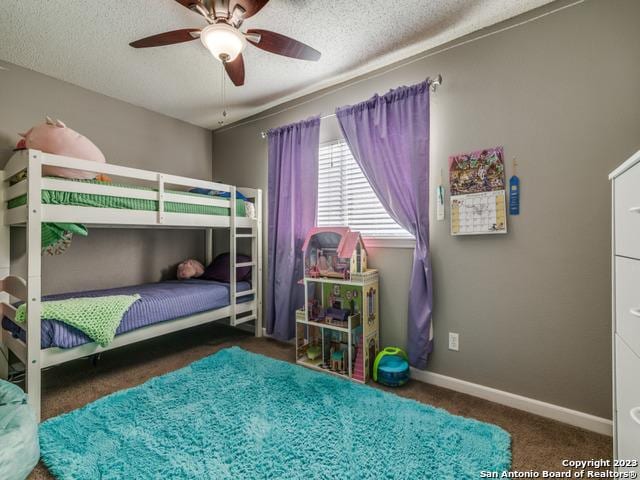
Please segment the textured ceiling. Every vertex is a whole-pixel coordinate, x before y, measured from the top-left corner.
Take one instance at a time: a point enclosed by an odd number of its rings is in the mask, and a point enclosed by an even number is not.
[[[128,43],[139,38],[169,30],[205,26],[205,20],[172,0],[0,0],[0,59],[22,66],[112,97],[208,128],[217,128],[221,119],[221,65],[196,41],[171,46],[140,50],[129,47]],[[306,62],[270,54],[249,45],[245,51],[246,81],[244,87],[235,87],[227,81],[228,124],[282,102],[380,67],[545,4],[550,0],[427,0],[272,0],[259,13],[245,22],[243,28],[264,28],[287,35],[309,44],[323,53],[319,62]]]

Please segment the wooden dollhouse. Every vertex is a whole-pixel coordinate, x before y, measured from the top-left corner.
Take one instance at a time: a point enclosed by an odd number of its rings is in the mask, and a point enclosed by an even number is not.
[[[360,234],[345,227],[317,227],[310,230],[303,246],[305,273],[303,281],[305,289],[305,307],[296,312],[296,363],[312,368],[366,383],[371,376],[371,369],[379,348],[379,282],[377,270],[367,268],[367,253]]]
[[[359,232],[351,231],[349,227],[314,227],[309,232],[303,246],[303,250],[305,270],[305,277],[315,278],[322,277],[348,280],[354,276],[358,277],[367,271],[367,252]]]

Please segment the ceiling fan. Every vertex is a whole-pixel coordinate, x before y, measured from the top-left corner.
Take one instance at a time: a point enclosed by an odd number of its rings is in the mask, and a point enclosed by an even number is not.
[[[293,58],[313,61],[317,61],[322,56],[320,52],[305,44],[289,37],[271,31],[260,29],[249,29],[244,32],[240,31],[240,27],[246,19],[256,14],[267,4],[269,0],[174,0],[185,7],[203,16],[209,24],[203,28],[188,28],[163,33],[144,38],[130,43],[133,48],[143,48],[170,45],[200,39],[205,47],[222,63],[231,81],[237,86],[244,85],[245,71],[242,52],[248,43],[269,52]]]

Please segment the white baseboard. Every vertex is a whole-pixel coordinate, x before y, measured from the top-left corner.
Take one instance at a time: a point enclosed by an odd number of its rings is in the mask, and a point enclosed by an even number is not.
[[[481,398],[490,401],[575,426],[601,434],[612,436],[612,421],[604,418],[526,397],[439,374],[427,371],[411,368],[412,378],[423,382]]]

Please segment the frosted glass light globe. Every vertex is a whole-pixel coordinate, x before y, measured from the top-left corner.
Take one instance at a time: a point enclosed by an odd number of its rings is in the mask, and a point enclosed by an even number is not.
[[[243,35],[235,28],[225,23],[220,23],[207,26],[201,32],[200,38],[202,42],[215,58],[223,62],[231,62],[236,59],[239,54],[244,50],[247,42]]]

